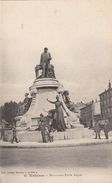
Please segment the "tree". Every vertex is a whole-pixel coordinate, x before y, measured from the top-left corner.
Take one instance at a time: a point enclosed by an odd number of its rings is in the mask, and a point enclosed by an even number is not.
[[[6,120],[9,124],[12,124],[15,116],[17,115],[18,111],[18,104],[15,102],[10,101],[10,102],[5,103],[3,107],[2,108],[2,119]]]
[[[2,121],[2,105],[0,108],[0,125]]]

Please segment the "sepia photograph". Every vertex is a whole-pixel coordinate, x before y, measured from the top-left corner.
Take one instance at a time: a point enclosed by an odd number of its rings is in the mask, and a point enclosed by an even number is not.
[[[17,183],[23,182],[24,183],[53,183],[94,183],[95,181],[99,183],[112,183],[112,1],[110,0],[29,0],[0,0],[0,183],[12,183],[13,181]]]

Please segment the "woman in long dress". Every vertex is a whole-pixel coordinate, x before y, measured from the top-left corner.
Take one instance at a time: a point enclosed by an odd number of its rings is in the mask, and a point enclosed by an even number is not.
[[[55,100],[54,102],[47,99],[47,101],[53,104],[55,104],[56,116],[56,122],[57,130],[60,131],[65,131],[66,130],[66,126],[64,118],[63,110],[63,108],[66,113],[68,116],[68,114],[65,109],[62,102],[59,100],[59,96],[57,94],[56,98],[56,102]]]

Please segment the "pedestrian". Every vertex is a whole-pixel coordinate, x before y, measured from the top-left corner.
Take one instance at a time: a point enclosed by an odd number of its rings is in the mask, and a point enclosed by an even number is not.
[[[5,122],[7,121],[3,120],[2,119],[1,130],[1,140],[3,140],[4,142],[5,138]]]
[[[17,144],[18,143],[17,134],[16,127],[14,125],[12,128],[12,137],[13,135],[11,142],[12,143],[14,143],[14,140]]]
[[[49,142],[53,142],[54,140],[54,133],[52,132],[54,132],[52,128],[49,132]]]
[[[41,112],[40,117],[40,123],[39,128],[41,132],[42,137],[42,141],[45,143],[49,142],[48,141],[48,135],[49,133],[48,128],[46,124],[46,118]]]

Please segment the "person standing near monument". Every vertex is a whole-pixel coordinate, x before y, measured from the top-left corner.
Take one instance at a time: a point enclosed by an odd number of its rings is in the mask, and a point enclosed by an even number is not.
[[[62,102],[59,100],[59,96],[57,94],[56,98],[56,102],[55,100],[54,102],[49,100],[48,98],[47,101],[53,104],[55,104],[56,114],[56,122],[57,130],[60,131],[65,131],[67,127],[66,126],[64,118],[63,110],[63,108],[66,113],[68,116],[68,114],[64,107]]]
[[[16,127],[14,125],[12,128],[12,133],[13,137],[12,138],[11,143],[14,143],[14,140],[17,144],[18,143],[17,136]]]
[[[5,122],[7,122],[3,119],[2,118],[1,129],[1,140],[3,140],[4,142],[5,138]]]
[[[46,118],[45,117],[41,112],[40,117],[40,123],[39,128],[41,132],[42,137],[42,141],[45,143],[49,142],[48,141],[48,139],[49,133],[48,128],[46,124]]]
[[[47,49],[45,46],[44,51],[41,55],[40,62],[41,67],[42,65],[42,78],[47,77],[47,75],[48,65],[51,59],[52,59],[51,55],[48,51],[48,47]]]

